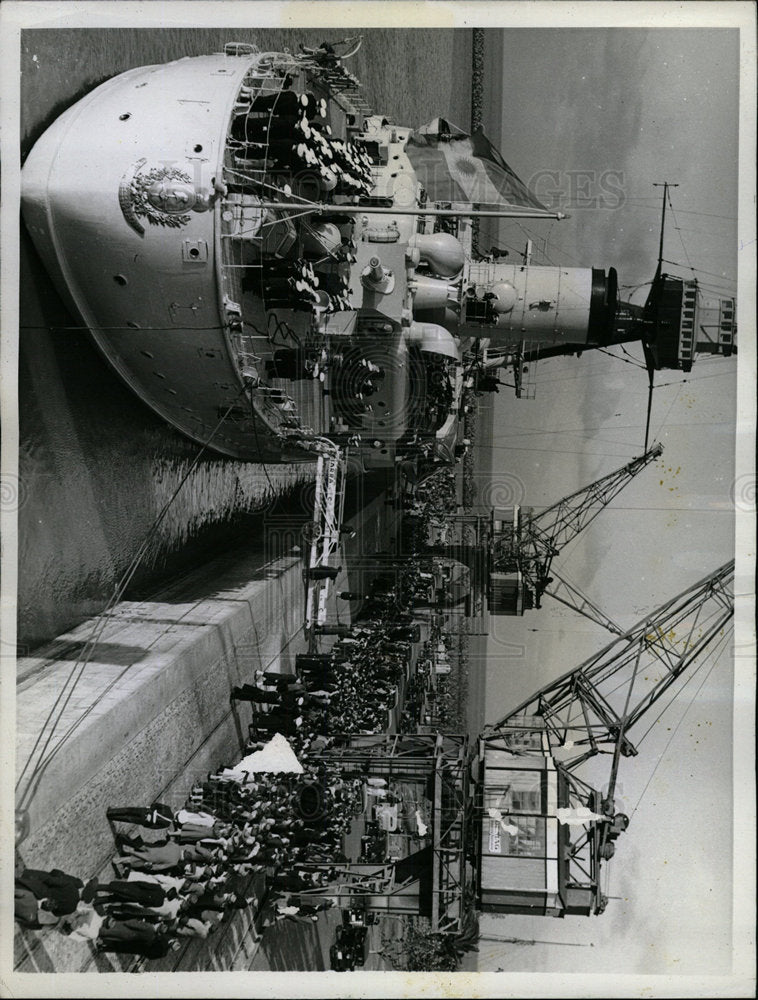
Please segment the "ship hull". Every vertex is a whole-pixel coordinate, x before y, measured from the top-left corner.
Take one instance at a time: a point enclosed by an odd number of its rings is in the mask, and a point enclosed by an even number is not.
[[[90,331],[101,352],[133,391],[162,418],[192,439],[230,457],[247,460],[284,461],[312,459],[312,454],[292,446],[283,436],[280,409],[262,396],[254,403],[245,388],[245,368],[230,330],[221,275],[221,207],[213,182],[222,177],[225,142],[237,95],[260,57],[217,54],[132,70],[106,82],[64,113],[36,143],[22,170],[22,208],[26,226],[57,288],[75,316]],[[144,192],[160,184],[187,194],[189,211],[169,201],[152,204]],[[264,336],[254,347],[262,364],[271,346]],[[260,302],[260,327],[266,329],[266,310]]]

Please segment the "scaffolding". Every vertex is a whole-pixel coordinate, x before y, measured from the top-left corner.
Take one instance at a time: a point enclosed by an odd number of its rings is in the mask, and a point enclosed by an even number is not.
[[[470,800],[467,736],[431,734],[377,734],[373,735],[345,735],[335,738],[333,746],[313,760],[338,766],[343,776],[357,778],[382,778],[395,783],[423,783],[429,803],[430,828],[425,846],[407,857],[391,863],[356,863],[338,866],[319,864],[304,866],[313,870],[332,871],[330,886],[307,890],[308,894],[337,901],[342,905],[376,912],[417,914],[429,918],[433,933],[457,934],[463,926],[467,842],[466,829]]]
[[[325,454],[320,454],[317,461],[314,494],[313,516],[308,528],[309,546],[307,557],[309,569],[329,566],[329,559],[339,546],[340,528],[344,510],[347,463],[347,453],[333,444]],[[305,619],[305,631],[311,634],[315,625],[324,625],[327,615],[326,605],[331,582],[329,578],[315,579],[308,575]]]

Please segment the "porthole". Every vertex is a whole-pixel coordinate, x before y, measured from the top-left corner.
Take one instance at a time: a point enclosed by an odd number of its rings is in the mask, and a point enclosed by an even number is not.
[[[193,146],[193,150],[195,153],[199,153],[203,151],[203,147],[201,143],[197,143]]]
[[[154,370],[153,374],[158,378],[162,380],[166,378],[165,374],[159,372]]]
[[[140,329],[140,325],[137,323],[133,321],[126,321],[126,326],[131,329],[136,329],[134,330]]]
[[[119,120],[121,121],[125,121],[131,118],[131,113],[124,113],[119,116]]]
[[[117,274],[113,276],[114,282],[122,287],[127,285],[128,282],[126,277],[121,274]]]
[[[153,359],[154,358],[153,354],[146,350],[142,350],[141,353],[144,356],[149,359]]]

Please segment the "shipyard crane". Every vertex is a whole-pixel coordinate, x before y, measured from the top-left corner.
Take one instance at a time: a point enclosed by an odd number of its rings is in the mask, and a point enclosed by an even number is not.
[[[551,577],[551,566],[554,556],[592,522],[598,515],[639,472],[662,454],[663,448],[660,443],[613,472],[583,487],[537,514],[533,514],[530,508],[515,508],[512,523],[496,522],[492,540],[490,572],[496,582],[498,573],[515,569],[520,573],[525,595],[524,607],[540,607],[542,595],[553,581]]]
[[[623,635],[623,629],[618,625],[575,585],[571,583],[557,570],[552,569],[552,583],[545,587],[544,593],[616,635]]]
[[[480,739],[482,766],[483,851],[501,844],[503,825],[511,836],[505,855],[514,855],[521,864],[538,839],[537,856],[556,858],[552,879],[549,870],[540,896],[530,904],[554,915],[602,913],[608,900],[600,891],[600,867],[615,854],[615,841],[630,823],[627,816],[615,810],[614,795],[621,759],[637,755],[635,727],[689,667],[699,661],[724,636],[733,612],[733,560],[671,600],[574,669],[544,687],[500,721],[488,727]],[[524,900],[480,882],[483,900],[492,899],[497,910],[523,913]],[[607,757],[607,778],[600,793],[580,773],[599,754]],[[502,885],[515,884],[505,870],[513,859],[502,856],[498,875],[489,880]],[[535,784],[535,771],[541,772],[541,783]]]
[[[394,799],[392,825],[406,845],[398,859],[385,855],[375,861],[303,863],[303,869],[319,869],[329,882],[302,892],[305,896],[332,900],[350,908],[387,914],[420,914],[428,918],[434,933],[459,935],[465,932],[468,888],[473,885],[476,907],[482,911],[553,916],[600,914],[608,902],[600,890],[600,867],[614,855],[617,837],[629,826],[629,818],[616,810],[614,794],[621,758],[637,754],[635,727],[689,667],[694,666],[725,637],[733,611],[733,561],[669,601],[570,672],[548,684],[498,722],[486,727],[472,747],[466,735],[409,733],[341,734],[311,760],[338,768],[344,776],[384,786]],[[608,778],[598,792],[590,783],[600,769]],[[400,833],[401,812],[407,821]]]

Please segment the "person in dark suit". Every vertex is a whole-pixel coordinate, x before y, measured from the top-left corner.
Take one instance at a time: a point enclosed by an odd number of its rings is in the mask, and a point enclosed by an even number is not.
[[[54,869],[50,872],[26,868],[16,880],[16,884],[28,890],[39,900],[47,900],[47,909],[56,916],[61,916],[74,912],[78,905],[80,898],[80,891],[84,885],[81,879],[67,874],[58,869]]]
[[[171,950],[179,947],[179,943],[168,938],[163,924],[153,924],[140,919],[114,920],[108,917],[101,928],[96,944],[97,950],[138,955],[146,958],[155,959],[163,957]]]
[[[108,819],[112,822],[123,822],[153,829],[162,829],[171,826],[174,818],[174,812],[170,807],[161,803],[155,802],[148,807],[134,807],[108,808],[106,814]]]
[[[94,889],[93,896],[95,901],[101,903],[116,903],[123,902],[134,903],[148,907],[161,907],[167,898],[175,898],[177,894],[175,889],[171,889],[167,892],[161,885],[145,881],[129,880],[114,880],[108,883],[97,885]]]

